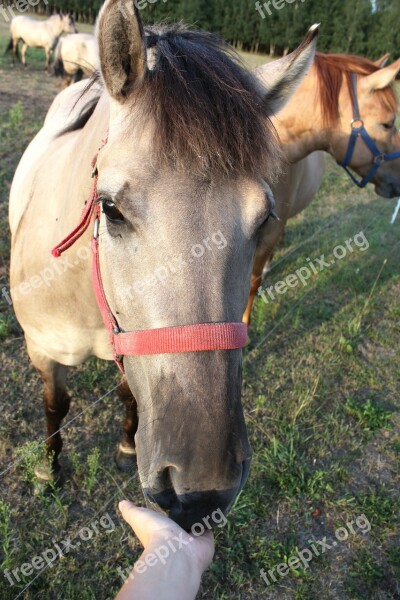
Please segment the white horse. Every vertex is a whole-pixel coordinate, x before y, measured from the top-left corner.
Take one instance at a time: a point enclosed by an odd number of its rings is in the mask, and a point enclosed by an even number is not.
[[[31,17],[25,16],[18,16],[13,18],[11,24],[11,39],[7,50],[13,51],[13,64],[15,64],[15,58],[18,54],[18,45],[21,40],[23,44],[21,52],[21,63],[27,67],[25,55],[28,47],[44,48],[46,55],[46,69],[49,70],[50,58],[51,52],[54,50],[60,37],[64,33],[77,33],[74,18],[70,15],[57,14],[44,21],[37,20]]]
[[[55,51],[55,58],[52,70],[53,75],[63,78],[66,85],[67,86],[80,80],[84,77],[91,77],[99,67],[99,57],[97,40],[92,34],[78,33],[61,37]]]

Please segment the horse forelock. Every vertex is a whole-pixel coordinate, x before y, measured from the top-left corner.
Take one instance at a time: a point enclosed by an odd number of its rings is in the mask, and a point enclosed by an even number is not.
[[[272,178],[278,173],[281,162],[281,152],[276,132],[268,115],[268,107],[264,101],[264,93],[255,79],[240,63],[234,52],[228,45],[212,34],[187,29],[181,23],[175,26],[146,28],[147,43],[153,54],[152,63],[143,81],[133,87],[126,100],[127,128],[131,117],[132,128],[151,126],[153,134],[150,152],[153,161],[195,174],[209,177],[217,174],[231,177],[270,173]]]
[[[314,64],[317,73],[319,84],[319,92],[322,111],[325,124],[331,126],[336,124],[339,119],[339,99],[341,88],[345,80],[350,93],[351,85],[351,74],[354,73],[358,75],[365,76],[371,75],[380,69],[375,63],[366,58],[355,55],[331,54],[326,54],[316,53]],[[396,113],[398,101],[393,85],[382,90],[378,90],[374,93],[378,94],[385,106]]]

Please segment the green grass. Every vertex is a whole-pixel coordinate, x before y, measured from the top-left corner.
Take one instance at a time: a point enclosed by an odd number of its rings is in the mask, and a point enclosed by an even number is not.
[[[267,281],[270,286],[304,266],[307,257],[329,256],[337,245],[364,230],[370,249],[350,255],[311,279],[305,288],[296,287],[269,304],[257,299],[249,343],[244,356],[243,403],[254,455],[249,481],[233,507],[227,526],[217,532],[215,560],[204,578],[198,598],[218,600],[288,599],[299,600],[389,600],[398,598],[399,555],[398,546],[400,421],[398,413],[400,392],[399,221],[393,226],[388,225],[395,203],[376,197],[371,189],[359,192],[330,159],[322,188],[313,204],[289,224],[284,243],[278,249]],[[121,474],[112,460],[121,434],[123,411],[114,394],[94,403],[119,381],[114,366],[94,359],[70,373],[69,388],[73,401],[63,434],[64,444],[62,459],[65,476],[62,486],[44,490],[35,484],[34,467],[41,458],[39,441],[46,436],[40,382],[29,363],[18,324],[3,297],[0,303],[0,338],[2,342],[0,449],[0,470],[10,469],[0,477],[0,575],[2,600],[12,600],[28,585],[21,597],[25,600],[56,598],[71,600],[111,599],[122,584],[116,568],[126,569],[140,553],[140,546],[118,517],[117,502],[124,497],[143,502],[137,473]],[[8,284],[9,238],[7,232],[7,199],[12,175],[23,149],[38,129],[58,86],[42,72],[44,61],[41,51],[29,53],[29,69],[11,68],[9,57],[2,54],[7,41],[7,27],[0,21],[0,76],[10,97],[0,96],[0,287]],[[108,511],[117,527],[111,534],[101,533],[36,577],[23,577],[11,587],[1,573],[1,569],[16,569],[56,541],[71,536]],[[330,552],[312,561],[309,569],[299,569],[267,588],[258,571],[272,568],[316,540],[333,536],[335,530],[365,513],[372,527],[367,535],[352,535]]]

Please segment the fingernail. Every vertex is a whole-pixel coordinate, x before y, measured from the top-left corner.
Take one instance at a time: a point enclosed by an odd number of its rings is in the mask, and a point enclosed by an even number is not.
[[[118,507],[119,505],[119,510],[122,512],[127,509],[128,509],[131,504],[132,503],[127,500],[122,500],[121,502],[120,500]]]

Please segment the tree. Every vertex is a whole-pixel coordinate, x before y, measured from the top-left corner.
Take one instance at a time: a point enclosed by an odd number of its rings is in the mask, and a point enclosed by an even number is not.
[[[399,0],[377,0],[376,9],[373,14],[372,34],[369,40],[369,51],[372,57],[377,58],[389,51],[395,59],[400,57],[400,31],[398,25],[400,17],[400,4]]]
[[[195,25],[207,30],[216,32],[240,49],[275,53],[279,54],[293,49],[297,46],[313,23],[322,23],[318,45],[319,50],[325,52],[354,53],[376,58],[390,51],[394,57],[400,56],[400,0],[272,0],[259,0],[258,10],[254,0],[134,0],[139,4],[141,17],[145,23],[170,22],[184,21],[190,25]],[[74,12],[80,20],[94,21],[104,0],[49,0],[48,4],[41,3],[34,9],[38,12],[45,11],[49,14],[57,10]],[[15,0],[1,0],[4,6],[15,6]]]

